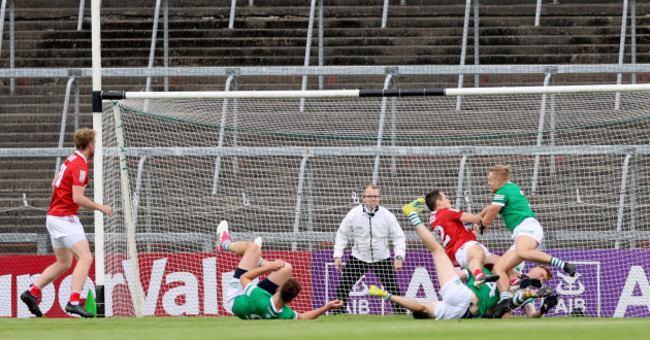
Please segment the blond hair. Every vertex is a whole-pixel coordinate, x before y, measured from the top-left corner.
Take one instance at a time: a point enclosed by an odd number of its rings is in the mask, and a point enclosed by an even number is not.
[[[511,169],[511,165],[497,164],[491,168],[489,172],[493,172],[494,173],[501,179],[510,180]]]
[[[95,140],[96,133],[93,129],[87,128],[81,128],[75,132],[74,136],[74,140],[76,149],[81,150],[85,149],[88,145]]]

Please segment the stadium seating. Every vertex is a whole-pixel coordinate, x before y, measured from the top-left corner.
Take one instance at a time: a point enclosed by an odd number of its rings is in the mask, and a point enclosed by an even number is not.
[[[239,0],[233,29],[228,29],[230,1],[169,1],[170,66],[211,66],[218,67],[304,65],[309,7],[309,1],[255,1],[253,7],[248,6],[249,0]],[[460,61],[465,1],[442,0],[438,1],[406,0],[407,6],[392,0],[386,28],[381,28],[383,1],[359,0],[326,0],[324,27],[324,65],[421,65],[425,64],[458,65]],[[567,0],[559,5],[544,2],[540,27],[534,27],[535,3],[531,1],[503,0],[482,0],[480,11],[480,64],[589,64],[618,63],[622,4],[604,0]],[[41,1],[16,1],[16,68],[86,68],[91,66],[90,7],[86,8],[83,29],[76,31],[78,3],[63,0]],[[62,110],[67,78],[18,78],[14,95],[9,93],[9,79],[3,78],[0,83],[0,148],[29,147],[54,147],[58,145]],[[155,1],[104,1],[102,21],[102,67],[146,67],[148,62]],[[55,163],[53,159],[5,159],[0,167],[0,211],[20,207],[24,192],[30,204],[41,209],[47,209]],[[44,214],[42,210],[19,209],[0,214],[0,233],[43,233]],[[241,77],[239,89],[299,89],[301,77]],[[648,63],[649,42],[650,4],[637,0],[638,63]],[[212,77],[171,78],[170,87],[176,90],[193,90],[222,89],[225,79]],[[331,76],[326,79],[326,88],[382,87],[383,77]],[[91,79],[81,77],[81,126],[91,126]],[[144,78],[104,78],[104,89],[144,90]],[[400,85],[406,87],[432,87],[430,76],[400,77]],[[522,84],[530,80],[500,76],[483,77],[485,83]],[[9,68],[8,30],[6,25],[0,60],[0,68]],[[162,19],[161,15],[154,66],[162,66]],[[33,252],[33,245],[4,245],[0,252]],[[456,86],[457,76],[439,76],[434,86]],[[317,65],[318,42],[316,33],[312,44],[310,64]],[[67,121],[65,146],[72,147],[72,116]],[[466,64],[474,64],[471,29]],[[85,211],[80,214],[87,227],[91,226],[92,214]],[[153,90],[162,90],[163,78],[153,78]],[[592,81],[601,81],[604,76],[593,76]],[[341,188],[350,185],[341,178]],[[310,85],[313,89],[316,79],[310,79]],[[558,78],[556,82],[569,81]]]

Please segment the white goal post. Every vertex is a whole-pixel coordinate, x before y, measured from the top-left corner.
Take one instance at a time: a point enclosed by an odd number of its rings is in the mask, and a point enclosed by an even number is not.
[[[291,263],[304,291],[290,306],[300,313],[320,306],[336,297],[341,275],[333,266],[333,249],[337,228],[348,211],[362,203],[361,192],[368,183],[381,187],[381,205],[394,213],[405,235],[406,253],[403,269],[394,274],[399,294],[422,300],[439,299],[434,264],[400,207],[438,187],[447,193],[457,209],[477,214],[493,199],[487,186],[487,170],[496,163],[511,164],[514,182],[523,188],[546,233],[542,247],[548,253],[578,264],[579,275],[572,279],[552,268],[556,278],[547,284],[559,293],[559,304],[548,316],[566,316],[578,313],[592,317],[650,316],[650,291],[645,292],[650,272],[650,143],[650,84],[440,89],[196,92],[103,92],[103,120],[95,125],[102,137],[103,177],[94,179],[101,182],[104,203],[112,206],[116,216],[104,219],[103,243],[95,246],[103,249],[105,316],[228,315],[223,308],[223,293],[238,261],[235,255],[215,250],[216,227],[221,220],[229,220],[233,241],[263,237],[262,255],[268,259],[281,258]],[[367,272],[347,293],[347,312],[359,314],[392,314],[393,305],[366,295],[369,284],[383,285],[377,273]],[[512,243],[509,233],[499,217],[488,233],[478,238],[496,253],[503,253]],[[465,96],[461,110],[456,110],[456,96]],[[351,238],[343,255],[346,263],[353,243]],[[385,240],[393,250],[394,234]],[[300,110],[300,98],[307,98],[304,110]]]

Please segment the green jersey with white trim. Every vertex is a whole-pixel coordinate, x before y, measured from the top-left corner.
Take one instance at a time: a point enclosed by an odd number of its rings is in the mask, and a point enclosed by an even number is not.
[[[289,307],[285,305],[281,311],[276,311],[271,299],[272,298],[272,294],[252,283],[245,288],[244,293],[236,298],[233,305],[233,313],[242,319],[297,319],[297,314]]]
[[[495,282],[487,282],[483,284],[479,289],[475,288],[473,284],[475,280],[474,274],[469,273],[470,278],[466,284],[467,287],[475,293],[478,298],[479,314],[474,316],[474,318],[482,318],[486,311],[495,306],[496,306],[500,298],[500,296]],[[492,272],[487,269],[483,268],[483,272],[488,275],[492,275]]]
[[[502,207],[499,213],[503,219],[505,224],[511,232],[526,218],[531,217],[536,219],[535,215],[531,209],[527,199],[525,197],[521,188],[512,182],[508,182],[499,189],[495,194],[492,204],[498,205]]]

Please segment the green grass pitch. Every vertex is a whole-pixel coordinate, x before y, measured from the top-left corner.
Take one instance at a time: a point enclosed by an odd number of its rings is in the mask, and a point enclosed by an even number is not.
[[[231,317],[175,317],[157,318],[151,317],[138,319],[126,318],[91,319],[0,319],[0,340],[29,339],[67,340],[76,339],[132,339],[136,340],[151,339],[157,340],[226,339],[333,339],[337,340],[382,339],[467,339],[497,339],[501,340],[512,339],[530,340],[537,339],[551,340],[564,339],[605,339],[609,340],[648,339],[650,319],[613,318],[549,318],[537,319],[513,318],[506,320],[455,320],[449,321],[415,320],[408,316],[371,316],[340,315],[322,317],[316,320],[306,321],[262,320],[246,321]]]

